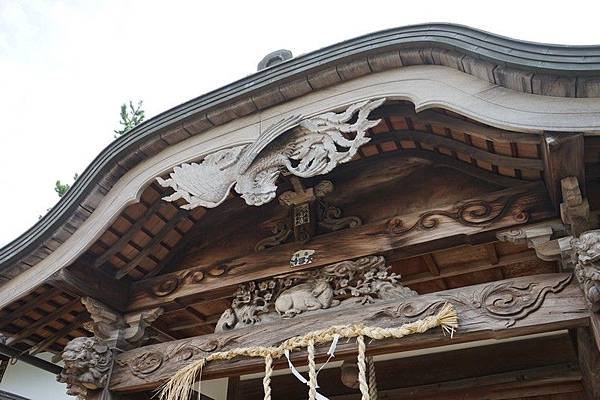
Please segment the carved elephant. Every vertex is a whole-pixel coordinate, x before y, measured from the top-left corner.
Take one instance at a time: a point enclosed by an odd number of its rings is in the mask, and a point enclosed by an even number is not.
[[[318,280],[316,281],[308,282],[289,288],[281,293],[275,302],[275,309],[279,315],[285,318],[289,318],[306,311],[311,311],[333,307],[338,305],[339,301],[334,299],[334,293],[332,288],[328,282],[324,280]]]

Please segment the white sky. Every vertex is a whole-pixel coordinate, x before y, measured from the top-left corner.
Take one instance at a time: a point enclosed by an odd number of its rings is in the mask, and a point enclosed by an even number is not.
[[[525,40],[566,44],[600,44],[599,1],[589,1],[443,1],[267,1],[58,1],[44,0],[32,1],[0,0],[0,246],[20,235],[59,199],[52,189],[56,179],[70,182],[75,172],[81,172],[113,138],[113,129],[118,128],[119,105],[129,99],[142,99],[148,117],[254,72],[258,62],[265,54],[284,47],[298,55],[359,35],[387,28],[426,22],[454,22]]]

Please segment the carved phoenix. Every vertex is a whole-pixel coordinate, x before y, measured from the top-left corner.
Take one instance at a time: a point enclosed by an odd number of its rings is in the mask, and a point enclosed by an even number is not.
[[[170,201],[184,199],[187,203],[181,208],[192,209],[199,206],[213,208],[225,201],[232,187],[243,197],[247,204],[257,206],[267,203],[275,197],[277,188],[276,182],[281,172],[285,170],[294,175],[305,178],[328,173],[339,164],[350,161],[360,147],[370,140],[366,135],[368,130],[378,124],[381,120],[368,120],[370,112],[381,105],[386,99],[364,101],[351,105],[344,112],[338,113],[330,112],[306,119],[294,115],[275,123],[262,134],[255,143],[238,146],[218,151],[207,156],[199,163],[186,163],[174,168],[168,179],[156,177],[160,185],[172,188],[175,192],[163,200]],[[282,135],[291,130],[288,135]]]

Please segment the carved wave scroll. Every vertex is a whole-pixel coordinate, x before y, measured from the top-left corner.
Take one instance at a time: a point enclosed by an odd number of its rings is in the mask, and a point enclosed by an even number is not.
[[[421,214],[417,220],[413,224],[407,225],[403,219],[399,217],[394,217],[389,220],[387,226],[388,232],[396,234],[405,234],[414,230],[422,230],[426,231],[436,229],[441,222],[442,218],[450,219],[462,225],[474,227],[488,225],[498,220],[511,213],[513,218],[516,223],[525,223],[529,218],[528,213],[520,208],[513,208],[514,203],[518,200],[519,194],[509,196],[504,196],[492,201],[488,201],[480,199],[473,200],[459,204],[451,210],[431,210]]]
[[[291,116],[276,123],[270,127],[253,144],[234,147],[218,151],[209,155],[200,163],[186,163],[174,168],[168,179],[156,178],[159,184],[173,189],[174,193],[163,198],[167,201],[185,200],[187,204],[182,205],[181,208],[192,209],[199,206],[213,208],[222,203],[227,197],[232,187],[243,197],[247,204],[257,206],[267,203],[275,197],[277,188],[276,182],[282,171],[286,170],[290,173],[299,177],[306,178],[328,173],[339,164],[350,161],[361,146],[370,141],[366,135],[368,130],[376,125],[381,121],[368,119],[370,112],[381,105],[386,99],[377,99],[353,104],[341,113],[330,112],[306,119],[299,116]]]
[[[573,275],[568,275],[554,281],[551,285],[544,285],[534,282],[523,285],[516,284],[512,281],[506,281],[488,285],[479,292],[473,293],[473,297],[467,298],[460,296],[453,296],[449,297],[453,302],[461,304],[471,308],[481,309],[489,316],[496,319],[501,319],[506,321],[505,326],[509,327],[515,324],[517,321],[526,317],[540,308],[548,294],[561,292],[571,281]]]
[[[423,303],[419,298],[403,300],[394,311],[376,314],[371,318],[375,319],[383,315],[408,321],[433,315],[447,302],[454,304],[459,312],[459,318],[465,318],[464,313],[470,310],[476,310],[493,319],[504,321],[507,328],[512,326],[518,321],[523,319],[536,312],[543,304],[549,294],[560,293],[572,281],[572,275],[557,274],[552,280],[546,280],[542,283],[534,281],[524,282],[520,280],[510,280],[490,283],[484,286],[479,290],[467,294],[455,293],[443,293],[438,294],[439,301]]]

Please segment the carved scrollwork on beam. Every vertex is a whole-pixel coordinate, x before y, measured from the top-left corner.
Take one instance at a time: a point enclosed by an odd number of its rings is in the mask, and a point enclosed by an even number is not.
[[[438,294],[441,300],[433,303],[422,303],[417,298],[415,302],[409,299],[401,303],[393,313],[385,312],[384,314],[394,318],[400,318],[408,321],[422,318],[435,314],[447,302],[457,305],[461,305],[461,310],[477,310],[493,319],[505,321],[505,327],[511,327],[518,321],[523,319],[535,312],[542,306],[548,294],[553,293],[560,293],[570,282],[573,276],[560,274],[553,281],[542,284],[535,282],[530,282],[526,285],[520,285],[511,280],[490,283],[479,290],[468,295],[456,294]],[[381,316],[376,314],[373,319]]]
[[[428,211],[420,215],[418,219],[413,224],[407,225],[404,220],[399,217],[395,217],[389,220],[387,228],[389,233],[400,234],[405,234],[414,230],[432,230],[438,227],[443,217],[454,221],[462,225],[475,227],[488,225],[498,220],[511,213],[515,223],[525,223],[529,218],[528,212],[519,208],[512,208],[513,204],[518,200],[518,195],[511,196],[503,196],[493,201],[487,201],[479,199],[473,200],[459,204],[452,210],[434,210]]]
[[[559,293],[568,285],[572,277],[570,274],[556,279],[552,284],[541,285],[537,283],[533,282],[525,286],[516,285],[513,281],[507,281],[491,284],[487,286],[481,291],[474,293],[472,297],[456,296],[448,296],[447,299],[465,306],[482,310],[490,317],[506,321],[505,326],[510,327],[514,325],[517,321],[526,317],[540,308],[549,293]]]
[[[390,272],[383,256],[370,256],[351,261],[344,261],[317,270],[292,274],[260,282],[250,282],[239,286],[230,308],[222,314],[216,326],[215,332],[232,330],[273,321],[282,318],[292,318],[299,314],[340,306],[348,306],[386,300],[416,296],[417,293],[399,283],[400,276]]]
[[[178,342],[178,344],[171,346],[165,352],[150,351],[139,354],[131,358],[119,359],[116,361],[119,366],[128,368],[132,374],[140,378],[150,375],[170,360],[185,361],[193,359],[199,356],[204,357],[211,353],[220,351],[229,344],[236,341],[237,336],[232,336],[222,339],[209,339],[199,344],[197,340],[191,340],[183,342]]]
[[[330,112],[306,119],[299,116],[291,116],[271,126],[252,144],[221,150],[209,155],[200,163],[183,164],[174,168],[168,179],[156,177],[160,185],[172,188],[175,192],[163,200],[172,201],[183,199],[188,203],[181,207],[189,210],[199,206],[214,208],[226,199],[232,186],[248,204],[257,206],[267,203],[275,197],[277,188],[276,182],[282,171],[286,170],[295,176],[306,178],[328,173],[339,164],[350,161],[360,147],[370,140],[366,135],[368,130],[378,124],[381,120],[368,120],[370,112],[381,105],[385,99],[371,101],[365,101],[351,105],[344,112],[338,113]],[[288,135],[282,136],[285,132],[292,130]]]

